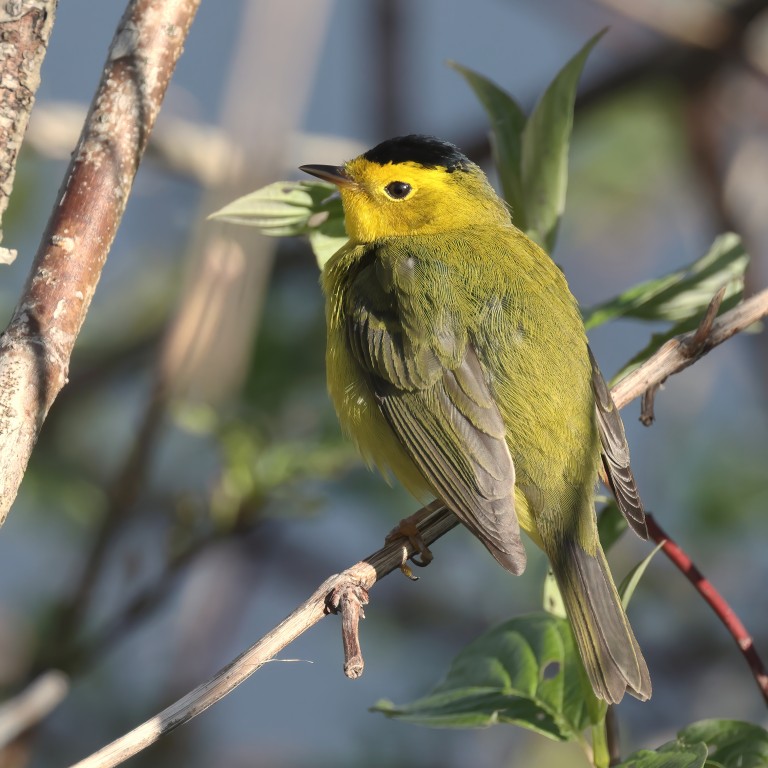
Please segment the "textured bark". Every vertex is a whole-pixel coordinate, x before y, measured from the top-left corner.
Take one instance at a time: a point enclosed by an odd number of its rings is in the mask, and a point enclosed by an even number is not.
[[[104,71],[78,143],[18,305],[0,343],[0,525],[4,520],[15,498],[39,430],[57,394],[67,381],[69,360],[124,210],[138,165],[200,0],[131,0],[111,44]]]
[[[57,0],[18,0],[3,5],[0,9],[0,59],[2,63],[2,76],[0,80],[0,223],[7,208],[14,181],[17,159],[40,80],[40,70],[47,48],[54,19]],[[1,261],[11,260],[6,256]],[[0,228],[0,242],[3,232]]]

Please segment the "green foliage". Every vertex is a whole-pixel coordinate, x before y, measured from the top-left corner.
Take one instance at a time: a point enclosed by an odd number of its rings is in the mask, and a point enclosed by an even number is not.
[[[480,727],[500,723],[513,723],[553,739],[583,741],[582,730],[603,718],[604,706],[596,700],[581,665],[569,625],[565,620],[541,613],[517,617],[495,628],[471,643],[456,657],[443,681],[428,695],[410,704],[397,706],[383,700],[373,708],[389,716],[434,727]]]
[[[559,224],[565,205],[568,169],[568,155],[573,123],[573,112],[577,84],[588,55],[604,32],[599,32],[560,70],[527,119],[516,101],[502,89],[481,75],[454,63],[450,65],[464,76],[484,106],[491,121],[493,145],[504,196],[511,207],[514,223],[551,253],[554,248]]]
[[[678,738],[688,743],[702,742],[706,745],[708,752],[707,768],[764,768],[768,763],[768,731],[759,726],[741,721],[721,719],[710,719],[695,723],[678,732]]]
[[[637,586],[651,561],[664,544],[660,543],[630,571],[619,586],[618,591],[621,597],[623,607],[626,609]]]
[[[271,439],[253,423],[239,420],[217,428],[216,435],[223,457],[222,473],[211,494],[211,514],[217,525],[225,529],[245,521],[254,514],[262,515],[265,500],[271,497],[284,496],[301,481],[311,478],[327,478],[348,467],[354,460],[352,447],[346,442],[317,439]],[[292,507],[305,511],[309,505],[305,502]],[[286,506],[281,504],[280,513],[283,518],[286,513]]]
[[[527,205],[528,197],[523,185],[522,172],[523,134],[526,122],[526,115],[511,95],[487,78],[480,74],[455,62],[449,62],[449,66],[462,75],[473,90],[485,109],[491,123],[491,143],[503,196],[509,205],[513,222],[520,230],[527,231]]]
[[[689,265],[662,277],[650,280],[634,286],[615,298],[584,312],[585,326],[589,329],[618,318],[631,318],[649,321],[668,321],[674,324],[662,333],[653,334],[648,345],[631,359],[613,379],[618,380],[645,361],[669,339],[696,328],[704,315],[710,302],[719,289],[725,286],[725,294],[719,312],[725,311],[736,305],[742,298],[745,271],[750,260],[737,234],[726,233],[717,237],[706,254]]]
[[[758,726],[740,721],[711,719],[692,724],[679,732],[677,739],[664,745],[655,751],[643,750],[636,752],[616,768],[764,768],[768,763],[768,731]]]
[[[628,528],[626,519],[620,510],[616,502],[611,498],[603,508],[598,517],[598,532],[603,549],[606,553]]]
[[[706,762],[707,754],[706,745],[700,743],[694,744],[688,744],[678,740],[668,743],[656,750],[641,750],[635,753],[624,762],[620,763],[616,768],[703,768]]]
[[[276,237],[306,235],[309,239],[321,270],[326,260],[346,242],[341,202],[332,184],[316,181],[276,182],[239,198],[210,215],[210,219],[256,227],[265,235]]]
[[[659,320],[681,323],[699,319],[706,309],[714,295],[722,286],[726,287],[723,306],[730,307],[736,304],[741,297],[745,272],[749,259],[738,236],[732,232],[718,236],[706,254],[689,265],[664,276],[647,281],[634,286],[615,298],[584,312],[584,322],[588,330],[611,320],[623,317],[654,321]]]

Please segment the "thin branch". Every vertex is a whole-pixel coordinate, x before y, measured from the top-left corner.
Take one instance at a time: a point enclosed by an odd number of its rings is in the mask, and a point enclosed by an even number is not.
[[[693,336],[682,341],[683,349],[686,356],[691,358],[703,351],[726,293],[726,286],[722,286],[709,303],[707,310]],[[641,399],[641,410],[640,421],[645,426],[650,426],[655,419],[654,410],[655,396],[662,384],[658,383],[648,387],[643,393]]]
[[[151,160],[168,172],[190,180],[205,188],[217,186],[225,182],[231,174],[231,168],[241,165],[245,159],[245,151],[220,127],[177,117],[170,117],[164,113],[158,120],[147,147],[145,161]],[[25,143],[25,149],[31,149],[43,157],[57,159],[67,159],[79,135],[86,113],[86,108],[78,103],[55,101],[39,102],[31,117]]]
[[[673,541],[659,525],[651,514],[646,515],[649,534],[653,540],[662,545],[662,550],[677,568],[686,576],[731,634],[750,668],[767,706],[768,704],[768,673],[755,648],[753,638],[725,599],[707,579],[677,543]]]
[[[612,395],[617,407],[621,408],[650,388],[664,383],[668,377],[683,370],[705,355],[712,349],[732,336],[757,322],[768,314],[768,289],[764,289],[722,315],[713,322],[710,333],[700,344],[691,345],[698,331],[692,331],[669,340],[644,364],[630,373],[613,387]]]
[[[609,766],[614,766],[621,762],[619,725],[615,706],[609,705],[606,709],[605,724],[609,761]]]
[[[185,723],[218,701],[243,682],[295,639],[320,621],[329,611],[328,600],[346,589],[369,591],[377,581],[402,565],[404,549],[408,557],[418,552],[412,543],[404,541],[390,544],[338,575],[328,578],[310,597],[279,625],[210,679],[148,721],[77,764],[72,768],[109,768],[118,765],[156,741],[164,734]],[[645,363],[613,388],[612,393],[618,407],[622,407],[643,392],[636,383],[645,381],[647,387],[657,384],[686,367],[714,347],[768,314],[768,288],[723,315],[713,323],[709,336],[702,342],[693,360],[679,349],[689,350],[696,331],[677,337],[669,342]],[[433,502],[419,517],[418,528],[425,545],[431,544],[458,524],[458,520],[450,510]]]
[[[142,488],[155,451],[157,437],[163,425],[165,398],[156,386],[146,403],[132,443],[116,476],[107,491],[108,504],[105,515],[98,525],[90,548],[85,556],[82,570],[69,599],[63,609],[54,635],[57,639],[56,647],[65,654],[55,661],[66,669],[72,642],[90,606],[93,593],[99,583],[98,576],[107,558],[116,535],[124,523]]]
[[[54,22],[57,0],[30,0],[24,3],[5,3],[0,14],[0,39],[3,45],[2,54],[2,77],[0,81],[0,223],[7,208],[15,177],[16,163],[40,81],[40,69],[45,56]],[[13,259],[7,256],[0,259],[5,263]]]
[[[104,71],[80,138],[15,312],[0,342],[0,504],[0,524],[4,521],[17,493],[40,428],[56,396],[66,382],[70,357],[126,204],[137,168],[200,0],[131,0],[112,41]]]
[[[729,14],[716,5],[705,3],[693,5],[667,3],[663,0],[650,0],[644,3],[627,3],[620,0],[597,0],[598,2],[619,14],[642,24],[682,44],[699,46],[703,48],[714,49],[721,48],[726,40],[733,34],[733,23]]]
[[[118,765],[156,741],[161,736],[201,713],[225,696],[294,640],[325,617],[329,612],[327,601],[330,594],[348,589],[361,589],[367,592],[376,582],[401,566],[403,546],[407,548],[409,557],[416,551],[410,544],[391,543],[340,574],[332,576],[317,588],[313,595],[276,627],[212,678],[154,717],[121,738],[77,764],[75,768],[107,768]],[[458,520],[443,506],[433,512],[419,527],[426,544],[432,543],[458,524]]]
[[[40,675],[23,691],[0,706],[0,748],[3,748],[27,730],[37,725],[52,712],[67,695],[69,688],[69,681],[66,675],[57,670],[51,670]]]

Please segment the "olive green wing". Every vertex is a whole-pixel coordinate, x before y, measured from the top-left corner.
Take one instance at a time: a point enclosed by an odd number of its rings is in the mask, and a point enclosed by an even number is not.
[[[608,485],[629,525],[642,538],[647,540],[648,536],[644,510],[630,465],[630,457],[622,420],[605,381],[590,348],[589,353],[592,369],[592,384],[595,398],[598,426],[601,442],[601,451],[602,461]]]
[[[352,282],[348,296],[347,327],[349,346],[369,381],[381,411],[402,446],[440,498],[483,543],[502,566],[514,573],[523,572],[526,558],[514,505],[514,465],[506,442],[505,424],[488,388],[480,363],[462,328],[453,326],[449,313],[434,313],[431,327],[419,327],[417,338],[413,318],[408,316],[394,288],[387,290],[388,279],[381,280],[381,265],[371,264]]]

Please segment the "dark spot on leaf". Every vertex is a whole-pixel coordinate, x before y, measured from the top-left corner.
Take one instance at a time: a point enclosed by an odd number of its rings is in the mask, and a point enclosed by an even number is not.
[[[543,679],[553,679],[560,671],[560,663],[556,661],[552,661],[546,665],[543,669],[541,674]]]

